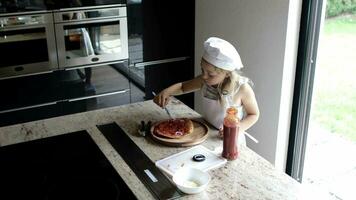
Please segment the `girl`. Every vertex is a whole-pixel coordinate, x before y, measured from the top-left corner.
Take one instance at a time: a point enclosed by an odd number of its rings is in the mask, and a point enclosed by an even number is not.
[[[183,94],[199,90],[202,90],[202,96],[201,103],[203,108],[202,117],[219,130],[220,135],[222,135],[223,119],[228,107],[233,106],[238,109],[238,117],[240,121],[239,125],[240,133],[242,133],[256,123],[259,117],[259,110],[255,95],[249,83],[252,82],[246,77],[239,75],[240,70],[243,66],[239,54],[232,44],[222,39],[214,37],[211,37],[204,42],[204,53],[200,63],[202,72],[202,74],[191,80],[175,84],[161,91],[158,95],[154,97],[154,102],[158,105],[163,108],[167,105],[171,96]],[[239,143],[245,145],[245,138],[244,134],[239,134]]]

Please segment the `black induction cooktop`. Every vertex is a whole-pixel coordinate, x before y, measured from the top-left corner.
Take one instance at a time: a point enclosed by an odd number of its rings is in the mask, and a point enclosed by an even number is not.
[[[163,200],[170,200],[177,199],[183,196],[183,195],[171,181],[156,167],[154,162],[143,152],[118,124],[114,123],[110,123],[106,124],[100,125],[97,126],[106,139],[110,142],[113,147],[121,156],[128,165],[142,182],[149,190],[156,199]]]
[[[86,131],[80,131],[72,133],[6,146],[0,148],[0,200],[14,199],[59,200],[78,200],[82,199],[89,200],[96,200],[137,199]]]

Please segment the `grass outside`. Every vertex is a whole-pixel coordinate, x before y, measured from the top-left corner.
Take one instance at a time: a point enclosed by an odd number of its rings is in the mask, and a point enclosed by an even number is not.
[[[318,54],[314,85],[314,91],[311,114],[311,119],[330,131],[356,142],[356,15],[347,15],[325,20],[323,29],[320,34]]]

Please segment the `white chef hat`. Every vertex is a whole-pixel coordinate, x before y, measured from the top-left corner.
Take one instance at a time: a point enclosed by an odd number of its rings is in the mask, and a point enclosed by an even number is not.
[[[217,67],[228,71],[232,71],[236,69],[238,70],[244,67],[243,66],[243,65],[239,54],[235,48],[232,44],[222,39],[215,37],[209,37],[204,43],[204,51],[203,58],[208,62],[213,65]]]

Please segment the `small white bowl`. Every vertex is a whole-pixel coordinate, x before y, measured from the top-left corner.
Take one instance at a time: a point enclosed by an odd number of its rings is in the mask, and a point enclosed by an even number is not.
[[[173,176],[173,181],[180,190],[185,193],[190,194],[194,194],[202,192],[206,188],[209,183],[211,179],[210,175],[206,172],[203,171],[199,169],[191,168],[184,167],[176,171]]]

